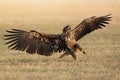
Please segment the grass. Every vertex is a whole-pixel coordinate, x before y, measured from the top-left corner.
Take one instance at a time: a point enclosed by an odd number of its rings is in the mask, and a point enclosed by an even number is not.
[[[38,5],[36,5],[31,7],[30,5],[27,6],[18,4],[17,6],[15,5],[10,6],[6,4],[5,5],[1,5],[0,8],[1,9],[3,8],[0,15],[0,80],[119,80],[120,78],[120,26],[120,22],[119,24],[120,19],[119,14],[120,12],[118,3],[109,4],[107,3],[101,4],[102,9],[101,7],[100,9],[100,4],[95,7],[91,4],[90,9],[89,8],[82,5],[78,5],[79,3],[70,4],[70,6],[67,2],[67,5],[62,6],[61,4],[57,6],[57,5],[54,4],[46,10],[47,7],[44,7],[47,5],[42,5],[45,9],[40,8],[39,10]],[[108,15],[108,11],[112,13],[113,18],[109,25],[101,30],[98,30],[88,35],[83,38],[78,42],[81,46],[84,50],[85,49],[88,54],[87,55],[83,55],[80,51],[78,57],[79,61],[78,62],[74,61],[72,57],[70,56],[65,57],[61,59],[57,58],[63,53],[56,53],[49,57],[42,56],[34,54],[35,55],[31,55],[24,52],[11,50],[6,47],[8,46],[3,43],[5,43],[3,35],[6,34],[5,30],[10,30],[8,29],[14,28],[28,30],[28,31],[32,29],[36,30],[40,32],[49,33],[60,33],[62,29],[65,25],[69,24],[74,27],[75,26],[83,19],[93,15],[102,15],[107,13]],[[53,7],[56,6],[56,9]],[[27,8],[30,7],[30,9]]]

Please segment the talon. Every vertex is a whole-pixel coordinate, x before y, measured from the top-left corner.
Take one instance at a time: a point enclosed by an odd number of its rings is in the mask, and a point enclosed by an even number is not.
[[[83,53],[83,54],[87,54],[84,50]]]

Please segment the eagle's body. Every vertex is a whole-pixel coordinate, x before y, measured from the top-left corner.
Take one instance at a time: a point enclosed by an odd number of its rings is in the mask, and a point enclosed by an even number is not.
[[[70,30],[66,32],[65,37],[65,41],[67,45],[68,48],[71,48],[76,42],[75,38],[71,30]]]
[[[6,31],[10,34],[4,36],[6,37],[5,40],[10,40],[5,44],[11,44],[7,47],[11,47],[11,49],[19,50],[23,51],[27,51],[25,52],[32,54],[36,53],[41,55],[50,56],[52,53],[64,51],[64,54],[59,57],[61,58],[65,56],[66,55],[70,55],[68,54],[72,55],[73,58],[76,59],[76,51],[79,50],[83,52],[84,54],[85,52],[80,46],[77,42],[77,41],[87,34],[95,30],[100,29],[103,27],[101,26],[105,27],[104,23],[105,24],[108,24],[108,21],[110,21],[110,15],[105,15],[107,16],[95,17],[95,16],[88,18],[84,20],[77,26],[73,29],[70,28],[70,26],[67,26],[63,28],[63,32],[60,34],[50,34],[40,33],[36,31],[32,30],[28,32],[26,31],[15,29],[10,30],[12,31]]]

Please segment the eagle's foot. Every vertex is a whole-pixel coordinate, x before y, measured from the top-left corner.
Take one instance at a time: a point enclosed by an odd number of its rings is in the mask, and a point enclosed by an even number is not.
[[[87,54],[84,50],[83,53],[83,54]]]

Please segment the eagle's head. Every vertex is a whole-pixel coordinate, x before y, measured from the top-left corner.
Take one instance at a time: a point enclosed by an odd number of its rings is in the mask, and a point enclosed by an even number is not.
[[[71,27],[68,25],[63,28],[63,33],[68,32],[66,31],[71,30]]]

